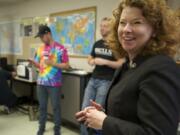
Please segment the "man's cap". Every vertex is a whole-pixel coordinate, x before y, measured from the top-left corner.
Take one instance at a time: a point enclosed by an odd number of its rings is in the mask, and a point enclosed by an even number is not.
[[[46,25],[40,25],[39,28],[39,30],[36,36],[34,37],[36,38],[44,35],[48,33],[49,32],[51,32],[50,28]]]

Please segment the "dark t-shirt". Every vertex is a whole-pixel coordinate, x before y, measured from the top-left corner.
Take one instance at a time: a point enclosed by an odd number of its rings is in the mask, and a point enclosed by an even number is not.
[[[17,100],[16,94],[15,96],[8,84],[7,80],[11,79],[12,77],[11,73],[4,70],[0,69],[0,88],[1,86],[0,91],[0,105],[4,105],[8,107],[13,107],[15,104]]]
[[[114,57],[112,52],[108,47],[103,40],[100,40],[96,42],[95,43],[92,49],[91,56],[95,58],[101,58],[112,61],[116,61],[115,57]],[[114,76],[115,69],[111,68],[107,66],[102,66],[96,65],[94,70],[92,74],[92,77],[98,79],[108,80],[112,80],[113,74]]]

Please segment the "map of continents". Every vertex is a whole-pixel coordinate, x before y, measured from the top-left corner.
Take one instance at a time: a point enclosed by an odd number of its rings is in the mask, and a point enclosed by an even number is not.
[[[74,14],[67,16],[59,16],[54,18],[54,22],[51,23],[50,26],[52,33],[54,40],[64,45],[68,50],[69,54],[74,55],[88,55],[91,51],[92,46],[95,41],[95,13],[93,12],[88,12],[86,13]]]

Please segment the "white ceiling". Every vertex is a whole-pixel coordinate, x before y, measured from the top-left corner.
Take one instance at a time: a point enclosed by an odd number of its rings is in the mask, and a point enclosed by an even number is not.
[[[9,6],[15,4],[22,3],[20,2],[30,1],[28,0],[0,0],[0,7],[5,6]]]

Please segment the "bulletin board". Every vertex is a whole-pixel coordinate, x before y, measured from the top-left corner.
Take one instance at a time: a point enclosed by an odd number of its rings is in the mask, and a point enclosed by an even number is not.
[[[12,20],[14,21],[10,21],[0,22],[0,54],[7,55],[21,55],[22,53],[22,38],[20,36],[20,21],[18,20]]]
[[[55,41],[56,41],[63,45],[67,48],[68,52],[71,57],[87,57],[90,53],[93,45],[95,41],[96,25],[96,7],[88,7],[90,8],[85,8],[81,9],[68,11],[50,14],[50,21],[49,25],[51,29],[52,35]]]

